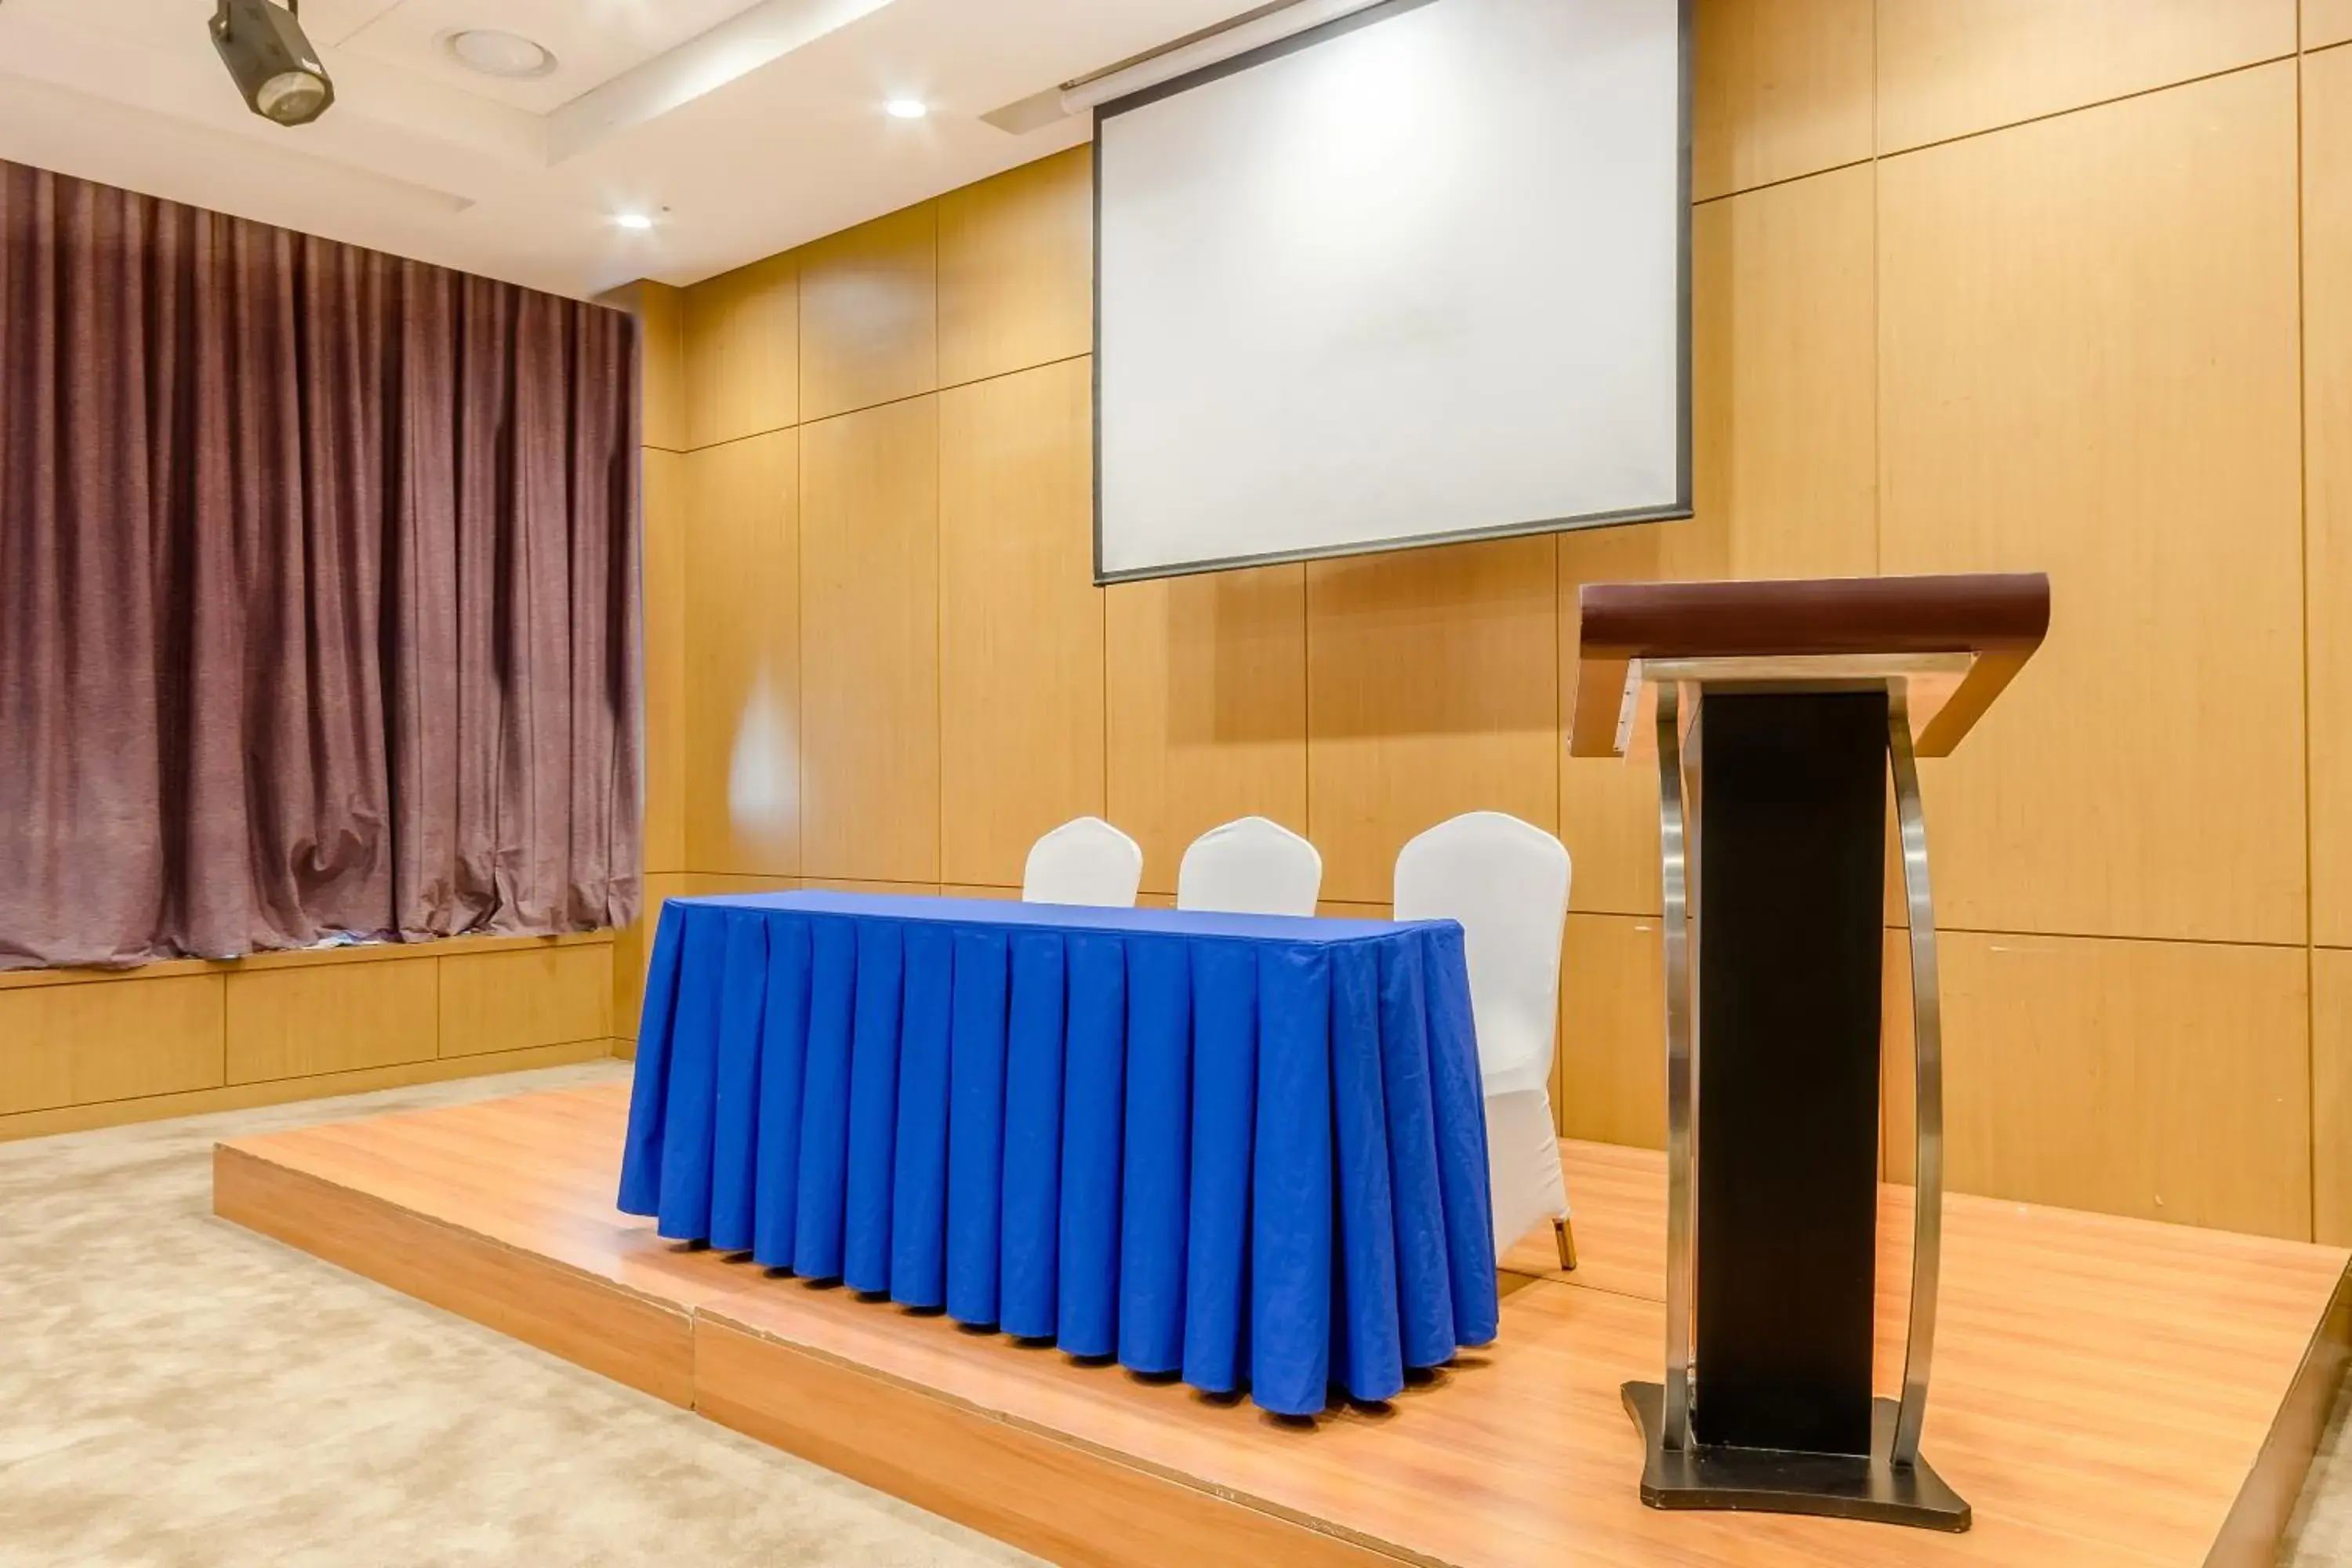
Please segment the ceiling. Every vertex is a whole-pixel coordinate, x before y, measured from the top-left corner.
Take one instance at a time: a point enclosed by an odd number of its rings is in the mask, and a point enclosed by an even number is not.
[[[1016,136],[979,117],[1234,16],[1251,0],[305,0],[299,16],[336,84],[336,104],[314,125],[284,130],[248,113],[206,37],[212,0],[0,0],[0,156],[574,296],[587,296],[642,276],[685,284],[1086,140],[1084,117],[1064,118]],[[555,69],[528,79],[485,77],[451,58],[444,40],[467,27],[518,32],[553,51]],[[888,118],[884,103],[919,98],[931,111],[921,121]],[[612,221],[624,210],[654,215],[653,228],[633,233]]]

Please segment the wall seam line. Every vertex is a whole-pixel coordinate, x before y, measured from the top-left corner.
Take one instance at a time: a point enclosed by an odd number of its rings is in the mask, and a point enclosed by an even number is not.
[[[2302,767],[2304,832],[2306,1140],[2306,1237],[2316,1241],[2319,1226],[2320,1108],[2317,1072],[2319,1023],[2315,949],[2316,939],[2315,782],[2312,756],[2312,659],[2311,655],[2309,351],[2305,143],[2305,68],[2300,52],[2302,7],[2297,5],[2297,56],[2294,72],[2294,264],[2295,268],[2298,516],[2301,708],[2298,730]]]
[[[1891,149],[1879,146],[1875,154],[1880,162],[1957,144],[2026,126],[2040,124],[2082,112],[2124,103],[2296,60],[2298,52],[2293,51],[2261,58],[2175,79],[1973,130]]]

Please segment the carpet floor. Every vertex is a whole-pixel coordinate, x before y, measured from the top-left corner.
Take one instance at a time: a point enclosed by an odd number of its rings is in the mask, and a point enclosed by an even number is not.
[[[532,1564],[859,1565],[1006,1564],[1034,1559],[649,1397],[212,1216],[209,1150],[223,1136],[599,1080],[627,1070],[617,1062],[0,1144],[0,1566],[35,1568]]]
[[[668,1563],[773,1568],[1027,1563],[1023,1553],[211,1215],[210,1146],[226,1136],[611,1079],[627,1070],[616,1062],[0,1144],[0,1568],[208,1568],[260,1564],[346,1568]],[[2280,1561],[2294,1568],[2352,1563],[2352,1451],[2342,1398]]]

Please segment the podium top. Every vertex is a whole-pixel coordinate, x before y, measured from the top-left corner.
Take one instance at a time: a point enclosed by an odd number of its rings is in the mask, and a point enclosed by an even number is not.
[[[1662,680],[1785,688],[1904,679],[1948,689],[1930,716],[1912,703],[1920,755],[1946,755],[2039,646],[2047,631],[2050,611],[2049,579],[2039,573],[1803,580],[1586,584],[1580,591],[1580,668],[1570,752],[1584,756],[1622,754],[1635,700],[1645,682]]]

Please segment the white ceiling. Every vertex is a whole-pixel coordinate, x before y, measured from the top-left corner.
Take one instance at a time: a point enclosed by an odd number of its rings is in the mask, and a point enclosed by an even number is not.
[[[300,17],[336,83],[337,103],[313,126],[283,130],[249,114],[207,38],[212,0],[0,0],[0,156],[549,289],[586,297],[640,276],[685,284],[1086,140],[1084,119],[1066,119],[1015,137],[978,117],[1246,10],[1251,0],[306,0]],[[510,81],[473,73],[448,58],[442,38],[467,26],[520,32],[554,51],[558,68],[541,78]],[[890,120],[881,106],[898,97],[921,98],[933,112],[922,121]],[[650,232],[622,231],[611,219],[624,209],[657,215]]]

